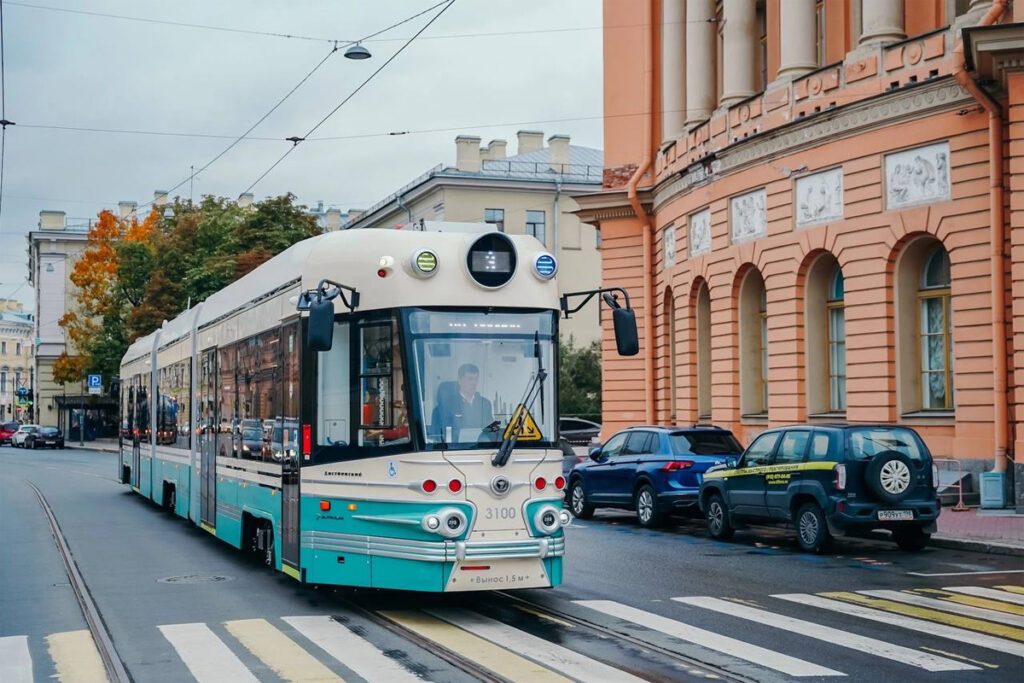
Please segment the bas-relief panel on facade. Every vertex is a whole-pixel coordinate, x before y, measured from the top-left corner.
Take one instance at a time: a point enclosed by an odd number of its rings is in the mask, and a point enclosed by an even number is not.
[[[735,243],[763,237],[766,233],[766,193],[763,188],[732,198],[730,204],[732,241]]]
[[[711,210],[707,208],[690,216],[690,235],[691,255],[695,256],[711,251]]]
[[[886,209],[893,209],[951,199],[951,189],[949,163],[949,143],[944,142],[885,155]]]
[[[675,233],[676,229],[674,225],[670,225],[664,229],[664,268],[668,269],[675,265],[676,259],[676,238]]]
[[[801,177],[796,180],[796,202],[795,221],[797,227],[804,227],[842,219],[844,214],[843,195],[843,172],[840,167],[830,170]]]

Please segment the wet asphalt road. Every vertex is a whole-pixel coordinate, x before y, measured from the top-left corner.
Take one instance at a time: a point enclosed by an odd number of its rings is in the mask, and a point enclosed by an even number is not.
[[[1000,621],[904,605],[902,618],[933,625],[926,633],[903,624],[879,622],[809,604],[830,594],[867,591],[889,590],[916,597],[951,599],[945,587],[1024,590],[1024,569],[1022,559],[933,548],[913,555],[876,541],[842,540],[829,555],[816,556],[800,553],[790,531],[770,529],[741,532],[727,544],[708,539],[701,523],[690,520],[653,532],[639,527],[631,514],[601,511],[593,520],[575,522],[568,532],[564,584],[557,589],[516,594],[536,604],[534,609],[504,595],[432,596],[310,587],[251,564],[238,552],[188,523],[157,509],[115,481],[116,455],[85,451],[22,451],[0,446],[0,538],[4,538],[0,575],[0,639],[27,635],[35,681],[46,680],[60,669],[46,636],[84,629],[86,624],[29,480],[39,487],[50,504],[121,658],[134,681],[192,680],[188,664],[158,626],[203,623],[258,680],[283,679],[257,646],[244,646],[228,624],[262,618],[344,680],[360,680],[359,670],[332,659],[304,632],[281,618],[331,615],[413,677],[438,681],[471,680],[421,642],[411,642],[387,628],[374,614],[396,612],[410,624],[423,613],[477,614],[526,635],[527,649],[538,640],[559,645],[587,660],[651,680],[683,680],[714,675],[759,680],[789,680],[794,673],[832,673],[863,681],[901,676],[912,680],[1022,680],[1024,659],[1014,648],[1024,648],[1024,606],[1012,602],[991,611]],[[840,638],[865,637],[900,647],[887,658],[859,648],[792,632],[793,623],[838,629]],[[708,632],[719,640],[699,645],[671,634],[674,623]],[[970,670],[927,671],[906,661],[917,656],[932,657]],[[482,657],[476,643],[460,641],[449,647],[470,659]],[[708,666],[684,665],[658,651],[677,652]],[[971,642],[941,631],[959,627],[979,636]],[[984,609],[985,598],[967,597],[968,609]],[[351,611],[350,598],[370,612]],[[527,657],[544,665],[545,652]],[[536,674],[520,669],[522,679],[537,679]],[[746,608],[746,617],[731,613]]]

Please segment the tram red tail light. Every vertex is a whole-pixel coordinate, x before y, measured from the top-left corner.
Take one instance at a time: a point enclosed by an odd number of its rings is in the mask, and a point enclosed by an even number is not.
[[[662,467],[662,472],[672,472],[687,469],[694,465],[694,461],[670,461]]]
[[[547,485],[547,481],[542,477],[538,477],[534,483],[537,490],[543,490]]]
[[[311,435],[311,424],[304,424],[302,427],[302,452],[304,456],[309,456],[311,453],[311,444],[312,440]]]
[[[381,268],[377,271],[378,277],[383,278],[387,277],[388,273],[387,269],[383,268]]]
[[[422,482],[421,488],[424,492],[428,493],[432,493],[436,490],[437,486],[436,482],[431,479],[427,479]]]
[[[555,488],[559,490],[563,490],[566,483],[564,477],[558,476],[554,482]]]
[[[330,511],[331,507],[331,505],[330,501],[325,500],[321,500],[319,506],[320,504],[320,510],[323,511]]]
[[[448,484],[448,489],[453,493],[458,493],[462,488],[462,484],[460,480],[456,479],[452,479]]]

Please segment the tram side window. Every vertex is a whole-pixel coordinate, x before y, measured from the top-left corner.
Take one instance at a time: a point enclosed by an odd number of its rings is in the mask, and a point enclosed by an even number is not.
[[[238,396],[237,394],[236,357],[234,346],[218,348],[219,395],[218,400],[219,405],[218,410],[219,423],[216,428],[216,453],[218,457],[232,457],[235,453],[233,433],[236,425]]]
[[[159,393],[157,423],[157,443],[183,449],[190,448],[190,427],[189,422],[190,410],[191,360],[182,360],[160,370],[158,387]]]
[[[234,455],[245,459],[269,461],[280,460],[280,456],[274,457],[275,450],[273,444],[274,429],[281,414],[277,407],[279,384],[279,331],[275,330],[245,340],[235,345],[236,358],[235,381],[237,388],[236,412],[233,427]]]
[[[317,432],[319,445],[330,446],[348,446],[351,441],[350,422],[351,413],[350,392],[350,324],[345,322],[335,324],[331,351],[319,353],[318,378],[318,391],[319,395]]]
[[[140,440],[144,443],[150,443],[150,408],[148,392],[145,385],[144,378],[136,375],[135,380],[136,387],[135,400],[135,427],[138,431]]]
[[[393,318],[364,321],[359,324],[360,350],[359,365],[360,379],[359,384],[361,400],[359,418],[360,424],[358,445],[378,447],[409,443],[410,436],[405,397],[404,373],[396,322]]]
[[[299,352],[298,323],[293,323],[280,328],[280,347],[279,355],[281,368],[280,395],[280,416],[276,421],[272,437],[272,453],[276,461],[297,459],[299,450]]]

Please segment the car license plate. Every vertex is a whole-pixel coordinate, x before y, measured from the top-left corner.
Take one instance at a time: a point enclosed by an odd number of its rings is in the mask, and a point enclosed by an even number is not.
[[[877,514],[879,521],[912,521],[914,518],[914,514],[912,510],[879,510]]]

